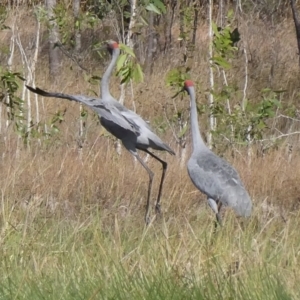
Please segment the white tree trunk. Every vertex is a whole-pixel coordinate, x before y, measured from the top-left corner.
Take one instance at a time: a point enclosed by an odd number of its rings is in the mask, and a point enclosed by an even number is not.
[[[246,47],[244,44],[244,49],[243,49],[245,60],[245,80],[243,92],[242,106],[242,110],[245,111],[246,109],[247,96],[246,95],[248,84],[248,60]],[[252,141],[250,131],[251,133],[252,127],[250,124],[247,129],[247,137],[246,137],[248,144],[248,161],[249,165],[251,163],[252,155],[252,146],[251,148]]]
[[[126,39],[126,45],[133,49],[134,44],[133,41],[133,29],[136,23],[136,19],[137,13],[136,14],[137,4],[137,0],[130,0],[131,10],[130,23],[129,21],[128,33]]]
[[[213,55],[213,37],[212,22],[212,18],[213,0],[209,0],[209,10],[208,14],[209,20],[209,59],[212,59]],[[211,92],[209,94],[209,104],[211,108],[214,104],[214,98],[212,93],[214,88],[214,80],[213,67],[211,63],[210,62],[209,71],[210,88]],[[216,127],[216,118],[212,115],[209,116],[210,122],[209,121],[210,126],[210,130],[208,136],[208,147],[212,149],[212,131],[214,131]]]
[[[48,13],[49,25],[49,67],[50,77],[53,83],[57,82],[59,73],[60,72],[61,58],[60,48],[55,45],[59,43],[59,35],[58,28],[53,10],[56,4],[56,0],[46,0],[46,5]]]
[[[128,33],[126,37],[125,44],[131,48],[132,50],[134,46],[133,35],[134,34],[133,29],[136,23],[136,19],[137,13],[136,14],[137,4],[137,0],[130,0],[131,9],[131,13],[130,20],[128,28]],[[126,84],[124,83],[122,84],[121,85],[121,92],[119,100],[119,101],[123,106],[125,99],[125,94]],[[116,146],[116,150],[118,154],[121,154],[121,143],[118,139]]]
[[[81,50],[81,29],[76,26],[76,22],[79,20],[80,6],[80,0],[73,0],[73,10],[75,21],[75,51],[78,52]]]
[[[7,63],[8,69],[11,73],[12,67],[14,54],[15,44],[15,25],[16,19],[13,24],[12,30],[12,34],[10,42],[10,55]],[[9,96],[10,95],[7,95],[6,102],[8,105],[6,110],[8,115],[10,114],[10,111],[9,104],[11,100]],[[7,117],[6,122],[6,128],[8,128],[9,124],[9,120]]]

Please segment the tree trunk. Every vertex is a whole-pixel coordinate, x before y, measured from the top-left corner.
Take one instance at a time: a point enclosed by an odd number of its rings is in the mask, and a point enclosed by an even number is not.
[[[131,13],[130,20],[128,28],[128,32],[126,40],[126,45],[133,49],[134,44],[133,40],[134,36],[134,34],[133,30],[136,23],[136,19],[137,13],[136,11],[137,7],[137,0],[130,0]]]
[[[173,0],[171,0],[167,8],[166,17],[165,15],[166,20],[165,29],[165,38],[164,53],[165,53],[170,49],[172,40],[172,29],[174,20],[175,10],[177,3],[177,1]]]
[[[73,0],[73,11],[75,20],[74,24],[75,28],[75,51],[78,52],[81,50],[81,33],[79,17],[80,9],[80,0]]]
[[[59,73],[60,73],[61,59],[61,54],[60,50],[57,46],[59,42],[59,35],[58,28],[53,10],[56,4],[56,0],[46,0],[46,5],[48,14],[49,24],[49,67],[50,79],[53,83],[57,82]]]
[[[212,22],[213,2],[213,0],[209,0],[209,5],[208,10],[209,10],[208,14],[209,24],[209,58],[210,60],[213,56],[213,39]],[[214,86],[214,76],[212,63],[211,61],[209,68],[210,89],[209,98],[209,104],[211,109],[213,108],[214,104],[214,98],[213,94]],[[208,136],[208,145],[210,149],[211,149],[213,145],[212,136],[212,131],[214,131],[216,127],[216,119],[215,117],[212,113],[209,118],[210,120],[210,130]]]
[[[185,3],[182,2],[184,1],[180,1],[179,12],[179,22],[180,38],[181,36],[180,41],[180,49],[183,45],[184,28],[184,13]]]
[[[196,0],[194,4],[194,19],[193,26],[192,39],[192,43],[195,48],[196,40],[196,36],[198,24],[199,11],[200,7],[199,6],[199,2],[198,4]]]
[[[150,11],[149,14],[149,22],[148,29],[149,27],[148,34],[148,46],[146,60],[146,71],[151,74],[152,73],[153,59],[153,55],[155,51],[154,40],[155,33],[154,30],[154,16],[152,11]]]
[[[290,0],[291,7],[293,15],[293,18],[295,26],[297,39],[298,49],[299,53],[297,54],[300,55],[300,27],[299,17],[295,6],[295,2],[294,0]],[[300,64],[300,56],[299,57],[299,66]]]

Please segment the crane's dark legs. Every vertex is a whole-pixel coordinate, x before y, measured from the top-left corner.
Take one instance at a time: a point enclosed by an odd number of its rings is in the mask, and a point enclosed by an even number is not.
[[[220,210],[222,206],[222,202],[218,200],[216,201],[217,205],[218,211],[216,215],[216,218],[219,225],[222,226],[222,219],[220,215]]]
[[[152,153],[148,150],[143,150],[146,152],[154,158],[160,162],[161,162],[163,169],[162,173],[161,180],[159,188],[159,191],[157,199],[155,209],[157,214],[161,212],[160,204],[160,200],[162,192],[163,184],[165,176],[165,175],[167,168],[167,163]]]
[[[149,224],[150,220],[150,215],[149,217],[150,209],[150,200],[152,188],[152,183],[154,175],[154,174],[149,168],[146,164],[139,156],[136,152],[131,151],[131,152],[137,159],[146,170],[148,172],[149,176],[149,184],[148,189],[147,202],[146,206],[145,221],[147,225]]]

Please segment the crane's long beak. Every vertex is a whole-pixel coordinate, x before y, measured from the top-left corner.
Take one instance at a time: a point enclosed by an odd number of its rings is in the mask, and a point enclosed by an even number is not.
[[[186,89],[183,88],[180,90],[173,96],[170,98],[173,99],[175,98]]]

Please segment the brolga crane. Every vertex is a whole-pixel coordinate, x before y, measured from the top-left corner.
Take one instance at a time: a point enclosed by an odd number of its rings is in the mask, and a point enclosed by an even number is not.
[[[193,151],[191,156],[187,164],[188,173],[194,185],[203,193],[208,196],[207,197],[209,205],[216,215],[217,222],[221,225],[221,221],[220,210],[222,205],[231,207],[239,216],[248,217],[251,215],[252,203],[248,193],[245,188],[236,170],[227,162],[212,152],[205,144],[201,136],[198,123],[195,91],[193,82],[190,80],[186,80],[184,84],[184,88],[188,93],[190,97],[190,113]]]
[[[124,146],[140,163],[146,170],[149,176],[149,181],[146,206],[145,221],[148,225],[150,221],[150,201],[152,189],[152,185],[154,174],[139,155],[137,150],[142,150],[157,160],[162,164],[162,174],[157,198],[155,207],[156,213],[160,213],[160,202],[164,180],[167,168],[167,163],[148,150],[151,148],[155,150],[166,151],[175,156],[175,152],[154,133],[146,121],[143,120],[139,115],[125,107],[112,97],[109,91],[109,79],[115,65],[120,52],[118,43],[110,40],[107,44],[107,49],[112,55],[112,59],[102,78],[101,89],[101,98],[95,98],[82,95],[72,95],[53,92],[47,92],[41,89],[25,86],[31,91],[45,97],[52,97],[61,98],[82,103],[88,106],[98,114],[101,123],[104,128],[121,141]]]

